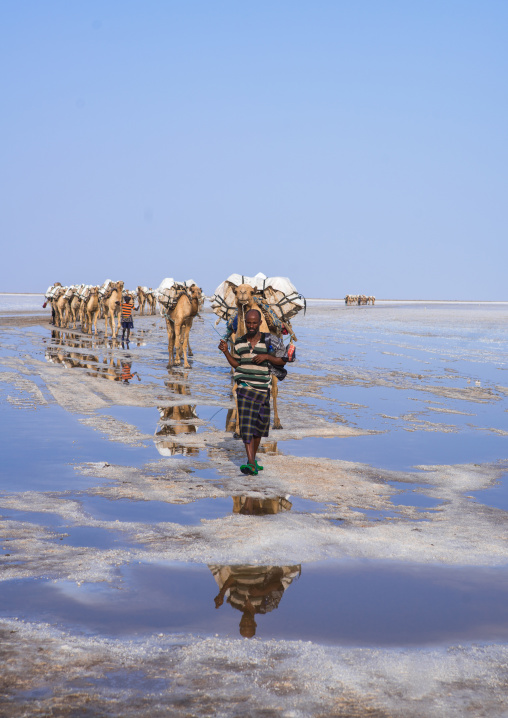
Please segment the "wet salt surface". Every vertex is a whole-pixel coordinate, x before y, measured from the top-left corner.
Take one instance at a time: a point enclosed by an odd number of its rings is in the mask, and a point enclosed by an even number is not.
[[[462,644],[474,641],[508,641],[508,571],[499,568],[426,566],[385,562],[326,562],[292,567],[294,577],[286,589],[264,598],[260,610],[254,614],[257,637],[309,640],[325,644],[367,646],[441,645],[460,640]],[[220,591],[209,566],[180,564],[158,565],[139,564],[123,567],[117,585],[60,583],[30,579],[7,581],[0,584],[0,615],[51,622],[59,626],[74,626],[83,632],[123,637],[176,632],[233,637],[239,633],[243,610],[230,604],[226,592],[223,604],[216,610],[214,600]],[[243,578],[270,572],[269,566],[234,567]]]

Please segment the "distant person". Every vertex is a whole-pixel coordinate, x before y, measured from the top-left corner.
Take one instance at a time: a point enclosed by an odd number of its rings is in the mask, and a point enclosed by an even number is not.
[[[46,300],[42,306],[45,309],[49,300],[51,303],[52,315],[52,319],[50,323],[51,325],[55,325],[55,321],[56,315],[54,305],[52,299],[48,300],[47,298]],[[62,286],[60,282],[55,282],[53,286],[53,288],[57,286]]]
[[[282,368],[286,362],[284,358],[285,349],[283,340],[270,333],[270,342],[275,354],[268,354],[264,336],[260,331],[262,318],[260,310],[250,309],[245,316],[246,334],[235,340],[233,355],[229,352],[227,341],[221,340],[218,349],[223,352],[230,365],[234,370],[234,377],[237,387],[237,399],[240,433],[246,449],[247,463],[240,467],[241,472],[248,475],[256,475],[264,468],[255,461],[261,438],[269,435],[270,415],[270,396],[271,376],[269,363]]]
[[[138,312],[139,306],[134,308],[134,303],[132,298],[128,294],[124,294],[122,303],[121,304],[121,314],[122,336],[122,342],[124,341],[129,342],[130,332],[133,327],[133,315],[132,317],[133,310]]]

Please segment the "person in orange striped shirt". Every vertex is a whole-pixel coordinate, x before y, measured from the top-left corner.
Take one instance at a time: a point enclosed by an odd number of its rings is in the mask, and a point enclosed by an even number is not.
[[[129,341],[130,332],[133,327],[133,315],[132,317],[133,310],[137,311],[140,307],[134,307],[134,303],[132,298],[128,294],[124,294],[122,303],[121,304],[121,314],[122,336],[122,341]]]

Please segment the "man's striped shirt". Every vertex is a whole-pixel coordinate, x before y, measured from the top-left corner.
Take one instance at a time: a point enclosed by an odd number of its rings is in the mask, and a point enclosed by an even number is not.
[[[134,306],[133,302],[125,303],[124,301],[121,306],[121,309],[122,321],[128,321],[132,318],[132,314]]]
[[[256,355],[263,354],[267,354],[267,348],[262,336],[253,349],[247,338],[246,334],[235,341],[232,356],[240,362],[239,366],[235,369],[234,378],[238,386],[246,385],[250,388],[260,391],[266,392],[269,388],[271,383],[271,376],[268,366],[268,360],[263,361],[261,364],[254,364],[252,360]]]

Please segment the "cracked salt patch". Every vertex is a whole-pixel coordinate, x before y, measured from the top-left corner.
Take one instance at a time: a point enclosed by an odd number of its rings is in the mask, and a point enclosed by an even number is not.
[[[122,568],[114,585],[24,580],[7,581],[0,584],[1,615],[50,621],[59,625],[75,626],[88,633],[99,632],[107,636],[137,636],[184,631],[195,634],[231,637],[251,632],[260,638],[292,639],[347,646],[394,646],[431,645],[508,640],[508,573],[506,569],[425,566],[387,562],[362,562],[346,561],[284,566],[243,565],[132,564]]]

